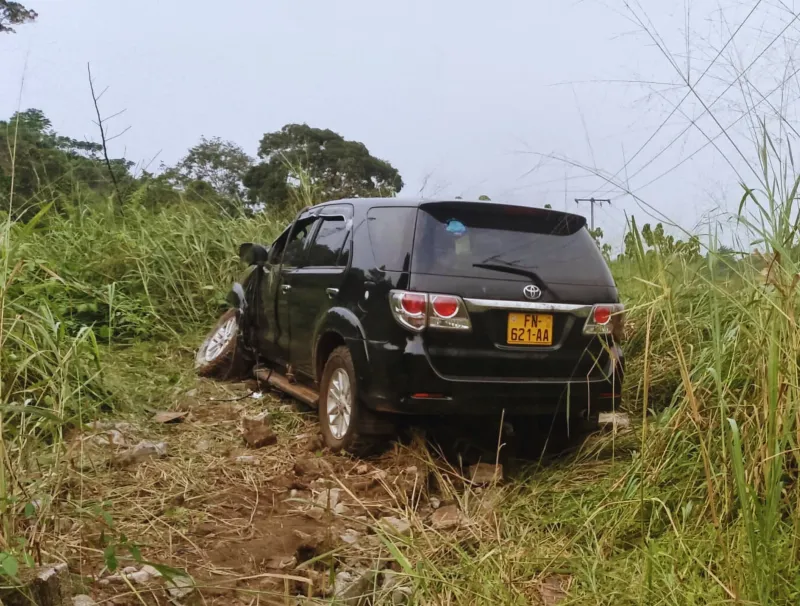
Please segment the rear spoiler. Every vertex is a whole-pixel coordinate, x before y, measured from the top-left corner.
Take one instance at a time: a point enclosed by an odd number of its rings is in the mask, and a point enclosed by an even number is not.
[[[436,212],[445,211],[456,212],[460,211],[485,213],[493,215],[508,215],[540,220],[542,225],[537,231],[558,235],[571,235],[586,227],[587,221],[584,216],[556,210],[517,205],[504,204],[487,201],[455,201],[440,201],[424,202],[419,205],[420,209]]]

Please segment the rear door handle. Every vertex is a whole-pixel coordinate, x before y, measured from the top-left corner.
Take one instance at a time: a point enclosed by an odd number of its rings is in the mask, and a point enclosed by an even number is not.
[[[339,293],[339,289],[337,288],[326,288],[326,293],[329,299],[334,299]]]
[[[280,289],[283,294],[287,294],[291,289],[292,288],[291,285],[289,285],[285,284],[281,286]]]

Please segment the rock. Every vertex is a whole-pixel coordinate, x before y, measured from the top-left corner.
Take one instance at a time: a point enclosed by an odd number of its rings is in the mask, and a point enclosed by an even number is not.
[[[313,457],[305,459],[301,459],[295,462],[294,471],[297,476],[323,475],[332,472],[332,466],[326,460],[319,457]]]
[[[360,533],[353,529],[347,528],[344,533],[339,536],[340,540],[345,543],[349,545],[354,545],[358,543],[361,533]]]
[[[199,452],[205,452],[209,451],[213,447],[213,443],[209,440],[203,439],[197,443],[195,448]]]
[[[376,572],[372,570],[363,570],[351,572],[344,571],[338,573],[335,578],[334,589],[335,603],[350,606],[360,606],[365,604],[372,594],[372,590],[375,580]]]
[[[360,464],[356,466],[355,471],[356,474],[363,475],[367,474],[369,471],[369,465],[365,464]]]
[[[129,575],[138,571],[138,569],[134,566],[130,566],[121,569],[121,573],[125,575]]]
[[[333,509],[334,514],[338,516],[349,516],[352,512],[351,508],[344,503],[339,502]]]
[[[457,505],[449,505],[440,508],[433,512],[430,519],[432,528],[436,530],[446,530],[458,527],[466,521],[465,516],[462,514]]]
[[[191,594],[194,590],[194,584],[191,578],[183,576],[175,576],[166,582],[167,589],[171,597],[178,599],[182,599]]]
[[[386,533],[401,536],[407,536],[411,534],[411,526],[409,521],[392,516],[388,516],[380,519],[377,525]]]
[[[168,447],[167,442],[152,442],[143,440],[131,449],[120,454],[117,460],[118,464],[125,465],[136,464],[150,458],[162,458],[167,455]]]
[[[72,598],[72,602],[73,606],[96,606],[97,603],[88,595],[82,594]]]
[[[609,413],[599,413],[598,425],[604,428],[609,426],[613,429],[617,430],[622,429],[629,428],[630,424],[630,419],[628,415],[624,413],[614,412]]]
[[[266,569],[281,570],[294,568],[297,564],[297,561],[295,557],[290,555],[291,556],[277,556],[269,558],[265,563]]]
[[[391,603],[396,606],[402,606],[409,603],[410,597],[412,593],[412,587],[406,582],[408,578],[392,570],[384,570],[382,588],[384,594],[389,594],[391,598]]]
[[[67,564],[63,563],[40,567],[33,570],[20,571],[19,576],[20,583],[17,587],[0,588],[0,604],[7,606],[29,606],[33,604],[40,606],[67,606],[72,604],[71,583]]]
[[[99,435],[92,436],[91,440],[91,444],[101,447],[110,445],[122,447],[127,445],[125,438],[119,430],[115,429],[110,429]]]
[[[429,503],[432,509],[437,509],[441,506],[441,502],[439,498],[435,497],[431,497],[429,500]]]
[[[184,421],[188,415],[188,411],[163,411],[155,414],[152,420],[156,423],[163,424],[169,424],[180,423]]]
[[[145,565],[139,571],[134,568],[134,572],[125,573],[128,580],[141,585],[145,585],[157,578],[161,577],[161,573],[156,569],[149,565]],[[122,571],[125,572],[126,568]]]
[[[242,435],[244,440],[247,445],[253,448],[263,448],[263,447],[276,444],[278,440],[277,436],[271,429],[268,418],[268,413],[264,412],[256,416],[244,416],[242,419]]]
[[[314,506],[325,510],[329,509],[334,511],[339,501],[341,490],[338,488],[332,488],[321,491],[314,499]]]
[[[503,478],[503,466],[500,464],[496,465],[484,463],[479,463],[468,468],[467,479],[474,485],[486,485],[501,481]]]
[[[539,591],[542,602],[544,606],[555,606],[563,601],[568,596],[567,591],[572,579],[569,575],[557,575],[550,575],[542,581],[539,587]]]
[[[257,458],[252,455],[241,455],[234,458],[234,462],[241,465],[257,465],[258,463]]]

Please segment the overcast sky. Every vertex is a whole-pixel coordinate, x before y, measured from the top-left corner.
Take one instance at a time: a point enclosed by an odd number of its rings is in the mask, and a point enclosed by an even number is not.
[[[39,20],[0,38],[0,116],[33,106],[43,110],[61,134],[98,140],[85,68],[89,61],[98,87],[110,87],[101,102],[105,115],[127,110],[112,124],[112,131],[132,128],[113,143],[115,152],[137,162],[174,163],[203,135],[233,140],[255,155],[260,136],[291,122],[305,122],[364,142],[374,154],[398,167],[407,185],[402,194],[476,197],[485,193],[498,200],[575,210],[574,197],[610,196],[613,206],[600,208],[596,219],[611,240],[618,243],[628,212],[645,222],[647,207],[591,173],[595,170],[619,175],[642,200],[686,228],[692,229],[717,208],[734,211],[742,194],[737,175],[756,185],[742,158],[719,129],[742,117],[746,105],[768,114],[783,103],[791,118],[798,89],[794,63],[798,33],[794,0],[750,1],[720,6],[715,0],[642,0],[627,7],[624,0],[494,0],[348,0],[190,1],[28,0],[24,3],[39,12]],[[755,158],[745,118],[728,131],[747,159]],[[692,94],[669,116],[688,91],[683,79],[688,75],[702,101]],[[704,110],[723,92],[710,117]],[[746,77],[726,88],[747,67]],[[642,25],[658,38],[661,51]]]

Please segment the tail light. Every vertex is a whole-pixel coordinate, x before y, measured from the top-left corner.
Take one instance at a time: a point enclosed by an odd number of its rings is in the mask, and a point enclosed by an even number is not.
[[[467,331],[471,330],[471,322],[465,304],[459,296],[423,293],[403,291],[390,291],[390,303],[393,314],[397,322],[404,327],[419,332],[427,328],[434,329]]]
[[[622,341],[624,334],[624,306],[621,304],[600,304],[593,307],[583,329],[583,333],[589,335],[611,335],[616,341]]]

